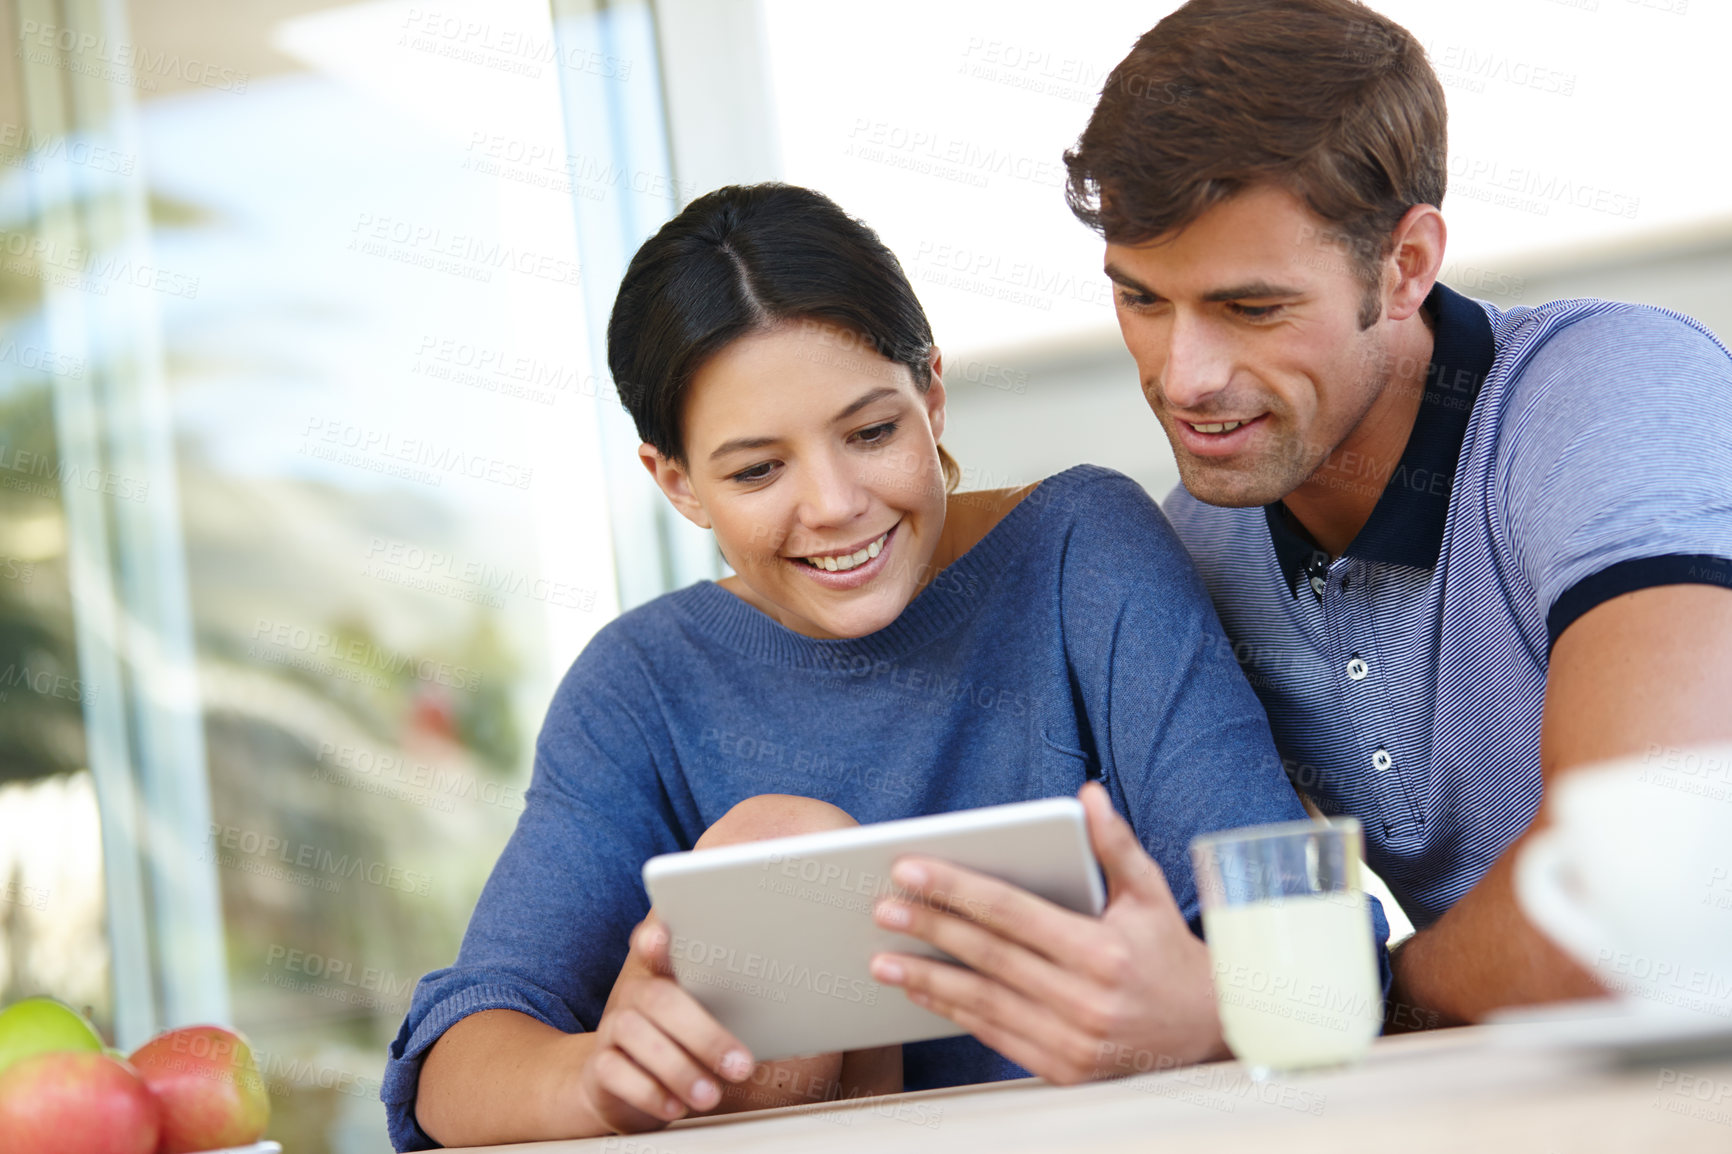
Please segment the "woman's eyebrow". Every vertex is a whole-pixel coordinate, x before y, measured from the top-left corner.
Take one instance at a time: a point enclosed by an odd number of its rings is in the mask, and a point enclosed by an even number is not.
[[[711,462],[735,451],[763,448],[778,443],[780,439],[772,436],[735,437],[719,445],[710,455]],[[832,423],[840,423],[876,401],[899,394],[899,389],[885,386],[870,390],[851,403],[833,418]]]
[[[709,459],[713,461],[730,453],[743,450],[763,448],[778,443],[778,438],[766,436],[742,437],[732,439],[723,443],[712,452]]]
[[[893,387],[884,386],[872,390],[862,395],[837,414],[831,423],[838,423],[847,419],[869,405],[885,397],[898,395],[899,390]]]

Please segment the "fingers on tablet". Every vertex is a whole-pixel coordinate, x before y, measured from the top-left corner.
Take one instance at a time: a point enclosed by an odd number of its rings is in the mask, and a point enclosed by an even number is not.
[[[1087,812],[1092,843],[1108,884],[1110,899],[1129,892],[1164,905],[1172,902],[1171,891],[1159,866],[1146,852],[1130,826],[1114,808],[1103,787],[1096,783],[1088,783],[1079,795]]]
[[[679,1117],[686,1112],[683,1102],[669,1094],[664,1086],[620,1050],[608,1050],[597,1054],[594,1059],[598,1066],[596,1077],[605,1094],[627,1107],[647,1117],[666,1121]],[[633,1124],[633,1119],[618,1117],[616,1110],[603,1110],[607,1122],[617,1128],[631,1130],[641,1128],[641,1124]]]
[[[669,981],[646,992],[640,1007],[656,1026],[682,1046],[707,1070],[733,1082],[743,1081],[752,1072],[753,1062],[750,1053],[688,993]]]
[[[646,961],[656,972],[671,973],[671,962],[669,956],[669,936],[667,930],[652,912],[633,931],[630,942],[630,948]]]
[[[625,1011],[615,1031],[615,1045],[654,1079],[684,1107],[703,1112],[718,1104],[721,1094],[716,1082],[691,1054],[652,1021],[636,1011]]]

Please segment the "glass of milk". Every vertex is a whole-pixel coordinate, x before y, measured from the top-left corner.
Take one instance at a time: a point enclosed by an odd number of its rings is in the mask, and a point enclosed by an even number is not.
[[[1339,818],[1239,828],[1196,837],[1190,847],[1203,913],[1204,931],[1212,962],[1216,996],[1226,1042],[1254,1079],[1264,1079],[1292,1071],[1344,1065],[1362,1058],[1379,1031],[1383,1014],[1371,919],[1360,876],[1361,828],[1356,818]]]

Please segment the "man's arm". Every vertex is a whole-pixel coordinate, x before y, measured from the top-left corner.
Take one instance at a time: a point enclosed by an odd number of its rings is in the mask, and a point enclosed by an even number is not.
[[[1541,767],[1547,798],[1554,785],[1582,765],[1639,753],[1651,746],[1678,747],[1732,739],[1732,589],[1703,585],[1671,585],[1642,589],[1608,600],[1581,616],[1560,635],[1551,655],[1541,735]],[[1524,918],[1515,899],[1511,878],[1514,859],[1527,838],[1549,821],[1545,799],[1529,830],[1505,851],[1478,885],[1434,924],[1407,941],[1395,954],[1395,987],[1390,997],[1408,1020],[1424,1020],[1434,1013],[1442,1023],[1472,1022],[1501,1007],[1595,996],[1603,992],[1593,978]]]

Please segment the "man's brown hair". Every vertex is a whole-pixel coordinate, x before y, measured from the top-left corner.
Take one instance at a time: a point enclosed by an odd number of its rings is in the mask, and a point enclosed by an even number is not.
[[[1440,206],[1446,187],[1446,114],[1443,90],[1418,41],[1401,26],[1353,0],[1191,0],[1145,34],[1106,80],[1102,95],[1077,146],[1066,152],[1068,202],[1076,216],[1114,243],[1138,244],[1183,228],[1212,206],[1258,183],[1273,183],[1293,193],[1321,218],[1367,288],[1361,327],[1374,323],[1380,262],[1387,254],[1394,226],[1413,204]]]

